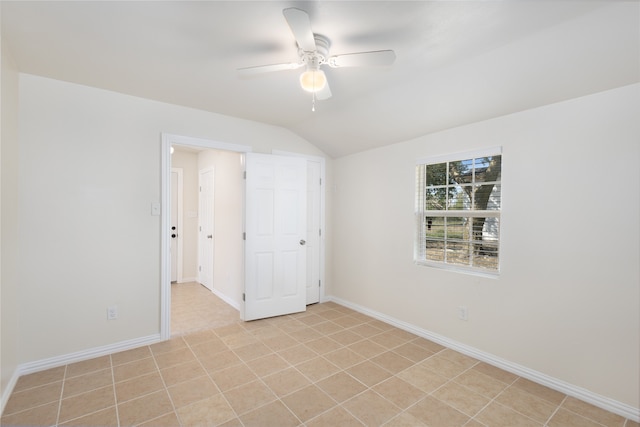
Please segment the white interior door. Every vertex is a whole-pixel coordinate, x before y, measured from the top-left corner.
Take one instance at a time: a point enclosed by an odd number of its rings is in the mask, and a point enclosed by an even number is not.
[[[307,161],[299,158],[252,153],[246,153],[246,196],[245,206],[246,220],[245,265],[244,320],[251,320],[305,311],[306,307],[306,239],[307,227],[306,202],[307,182],[306,177]]]
[[[318,303],[320,299],[320,232],[321,226],[320,222],[321,196],[320,192],[321,188],[321,167],[320,162],[307,160],[307,241],[306,245],[307,257],[306,304]]]
[[[214,169],[206,169],[199,172],[199,205],[198,252],[199,256],[198,265],[198,279],[201,284],[213,291],[214,251]]]

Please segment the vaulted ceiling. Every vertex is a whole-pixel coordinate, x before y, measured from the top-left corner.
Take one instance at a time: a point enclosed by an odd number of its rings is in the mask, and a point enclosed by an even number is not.
[[[621,86],[640,81],[640,3],[636,1],[511,1],[164,1],[68,1],[22,2],[2,1],[2,36],[20,71],[284,127],[310,141],[334,158],[434,132]],[[308,11],[313,31],[330,38],[332,55],[393,48],[397,56],[394,65],[385,67],[325,69],[334,96],[318,102],[313,113],[311,95],[300,88],[298,77],[301,69],[244,77],[237,74],[237,68],[298,61],[297,45],[281,11],[290,6]]]

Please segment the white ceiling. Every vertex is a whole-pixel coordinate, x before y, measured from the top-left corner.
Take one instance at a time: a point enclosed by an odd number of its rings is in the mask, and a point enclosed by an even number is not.
[[[227,1],[156,1],[22,2],[2,1],[2,35],[21,71],[280,126],[284,126],[309,141],[334,158],[434,132],[640,81],[640,1],[475,1]],[[331,55],[393,48],[397,57],[394,66],[382,68],[327,69],[333,97],[316,103],[316,112],[311,112],[311,95],[300,89],[297,69],[251,77],[239,77],[236,68],[297,61],[297,47],[281,11],[291,5],[308,11],[314,32],[330,37]]]

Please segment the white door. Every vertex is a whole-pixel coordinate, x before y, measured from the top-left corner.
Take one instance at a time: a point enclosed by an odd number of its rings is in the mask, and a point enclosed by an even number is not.
[[[306,304],[319,303],[320,297],[320,227],[321,173],[321,167],[320,162],[309,160],[307,162],[307,240],[306,238],[307,255]]]
[[[251,320],[305,311],[306,307],[306,234],[307,230],[306,203],[306,160],[300,158],[251,153],[246,153],[246,197],[245,204],[246,220],[245,265],[244,320]]]
[[[199,172],[199,217],[198,238],[199,254],[198,281],[213,292],[214,249],[214,169],[206,169]]]
[[[171,194],[170,219],[171,229],[169,234],[171,239],[170,240],[171,268],[171,282],[177,282],[178,278],[178,242],[177,238],[178,226],[178,172],[172,167],[171,174],[171,179],[170,196]]]

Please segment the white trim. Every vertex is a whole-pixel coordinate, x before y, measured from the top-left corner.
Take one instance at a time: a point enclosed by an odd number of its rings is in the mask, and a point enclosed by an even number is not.
[[[526,367],[509,361],[467,345],[413,325],[384,314],[350,302],[337,297],[327,297],[322,302],[331,301],[359,312],[401,329],[430,340],[444,346],[494,366],[583,401],[636,422],[640,422],[640,409],[604,396],[595,393],[588,390]]]
[[[240,311],[240,304],[213,288],[212,293],[229,305],[235,309],[239,311]]]
[[[33,373],[90,359],[136,348],[153,344],[162,341],[160,333],[148,336],[129,340],[68,354],[26,363],[19,365],[15,371],[3,393],[1,402],[0,413],[4,411],[7,402],[15,387],[20,376],[27,375]]]
[[[176,283],[180,283],[184,281],[183,276],[183,250],[184,242],[182,230],[183,230],[183,192],[184,188],[183,181],[183,168],[177,168],[171,167],[171,173],[175,172],[177,175],[178,198],[177,203],[177,227],[178,231],[177,236],[177,262]]]
[[[183,277],[181,281],[178,282],[178,284],[185,283],[193,282],[197,282],[197,277]]]
[[[320,277],[320,302],[324,301],[326,286],[325,263],[325,251],[326,245],[325,240],[327,235],[325,214],[326,182],[326,160],[324,157],[301,154],[297,153],[278,150],[272,150],[272,154],[277,155],[281,155],[304,158],[308,160],[315,161],[320,163],[320,175],[321,179],[320,198],[320,225],[322,234],[320,240],[320,269],[319,273]]]
[[[160,294],[161,304],[160,335],[162,340],[167,340],[171,338],[171,294],[170,271],[170,257],[168,240],[170,228],[169,220],[170,204],[170,197],[171,145],[182,145],[200,147],[206,149],[216,149],[244,153],[253,151],[250,146],[242,145],[166,133],[162,132],[161,137],[161,246]]]
[[[429,164],[435,164],[450,161],[456,161],[498,155],[502,155],[502,147],[500,146],[482,149],[451,153],[442,155],[423,157],[416,159],[416,165]]]

